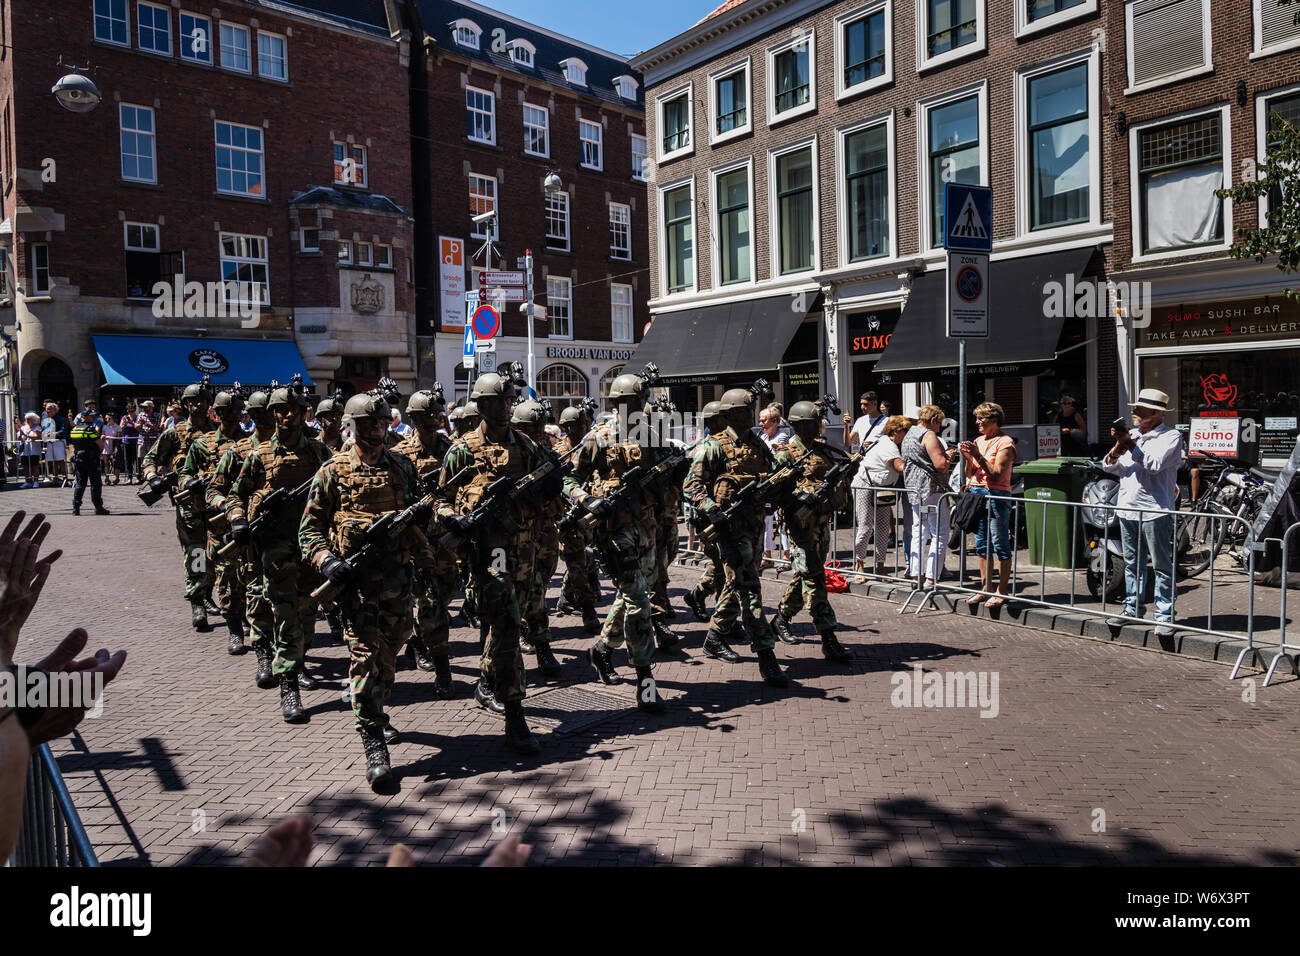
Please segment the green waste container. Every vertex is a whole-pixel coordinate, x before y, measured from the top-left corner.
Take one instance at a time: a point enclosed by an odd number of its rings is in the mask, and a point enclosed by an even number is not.
[[[1032,564],[1058,568],[1071,568],[1071,525],[1076,519],[1074,508],[1050,506],[1033,502],[1080,502],[1089,473],[1084,469],[1071,467],[1071,463],[1088,462],[1088,457],[1066,457],[1040,459],[1015,466],[1012,475],[1024,479],[1024,497],[1027,501],[1022,519],[1027,529],[1029,559]],[[1076,539],[1082,536],[1081,526],[1075,533]]]

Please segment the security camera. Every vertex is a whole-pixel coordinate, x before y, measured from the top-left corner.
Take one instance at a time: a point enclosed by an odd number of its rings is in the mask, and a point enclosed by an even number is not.
[[[472,221],[476,224],[482,224],[490,220],[496,216],[495,209],[472,217]]]
[[[51,88],[51,92],[62,106],[73,112],[84,113],[91,111],[102,101],[102,94],[88,76],[73,72],[64,76]]]

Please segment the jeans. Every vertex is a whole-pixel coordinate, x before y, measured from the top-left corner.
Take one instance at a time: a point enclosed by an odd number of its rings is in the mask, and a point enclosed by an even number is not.
[[[987,554],[990,513],[992,526],[992,547],[994,555],[1000,560],[1010,560],[1012,556],[1010,533],[1012,502],[1005,497],[1006,491],[994,495],[987,487],[971,486],[970,493],[984,497],[990,497],[990,502],[982,502],[981,519],[975,535],[975,549],[978,558],[985,558]]]
[[[1151,556],[1155,572],[1155,621],[1163,623],[1172,622],[1174,586],[1173,573],[1173,547],[1174,515],[1165,514],[1156,516],[1145,516],[1145,520],[1120,519],[1121,540],[1124,554],[1126,595],[1124,609],[1126,615],[1139,618],[1143,616],[1147,558]]]

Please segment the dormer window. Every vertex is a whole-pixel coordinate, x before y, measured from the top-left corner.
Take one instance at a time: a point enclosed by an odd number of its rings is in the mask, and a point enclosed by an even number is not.
[[[508,47],[512,60],[517,65],[531,68],[534,66],[535,48],[529,41],[518,39],[510,41]]]
[[[458,45],[468,49],[479,50],[480,44],[481,28],[471,20],[460,18],[450,23],[449,27]]]
[[[569,83],[585,87],[587,84],[586,80],[587,66],[584,62],[576,58],[569,58],[560,62],[560,65],[564,71],[566,79]]]
[[[633,101],[637,98],[638,81],[634,77],[627,75],[616,77],[613,81],[613,86],[620,98]]]

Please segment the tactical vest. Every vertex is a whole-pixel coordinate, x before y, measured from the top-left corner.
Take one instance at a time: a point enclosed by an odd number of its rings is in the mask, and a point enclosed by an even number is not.
[[[654,460],[649,450],[633,443],[613,443],[610,424],[602,425],[596,437],[597,444],[603,445],[603,460],[596,468],[592,479],[591,494],[598,496],[605,497],[622,485],[622,476],[634,467],[641,466],[646,470],[653,466]]]
[[[169,464],[169,471],[179,471],[186,459],[191,444],[199,438],[208,433],[208,431],[195,429],[187,418],[173,426],[177,441],[178,451]]]
[[[339,506],[333,517],[332,544],[342,556],[349,556],[360,544],[360,536],[378,517],[387,512],[403,510],[409,502],[405,489],[405,481],[399,466],[386,449],[375,466],[357,465],[350,450],[335,454],[329,464],[335,476],[339,497]],[[407,541],[394,542],[392,553],[395,560],[403,564],[409,555]]]
[[[482,430],[476,429],[466,434],[462,440],[472,454],[477,471],[473,477],[457,488],[454,505],[456,512],[467,515],[480,502],[487,487],[502,476],[523,477],[530,469],[530,458],[519,436],[511,434],[505,444],[497,444],[489,441]]]
[[[729,430],[725,430],[711,437],[720,446],[727,463],[726,470],[715,479],[710,495],[719,507],[727,507],[738,490],[753,480],[761,479],[771,471],[765,457],[748,442],[736,440]]]
[[[572,441],[567,434],[562,431],[560,437],[555,443],[552,450],[558,455],[563,456],[572,451],[574,446]]]
[[[394,448],[394,452],[399,453],[410,459],[415,467],[418,475],[422,475],[431,470],[440,469],[450,444],[441,436],[437,436],[434,444],[426,448],[422,443],[417,432],[413,434]]]
[[[800,473],[795,484],[795,491],[811,493],[817,491],[834,462],[824,442],[815,441],[805,444],[797,438],[791,445],[789,451],[797,458],[810,449],[814,452],[798,466]]]
[[[214,472],[226,450],[236,445],[246,437],[241,432],[239,438],[228,438],[217,428],[198,440],[207,441],[208,459],[207,464],[200,477],[210,477]]]
[[[273,491],[283,488],[292,490],[302,485],[318,471],[322,464],[331,458],[324,446],[311,439],[301,442],[299,447],[290,450],[281,445],[279,455],[271,441],[262,442],[256,449],[264,470],[265,478],[262,487],[253,493],[250,499],[248,512],[250,520],[255,517],[263,499]]]

